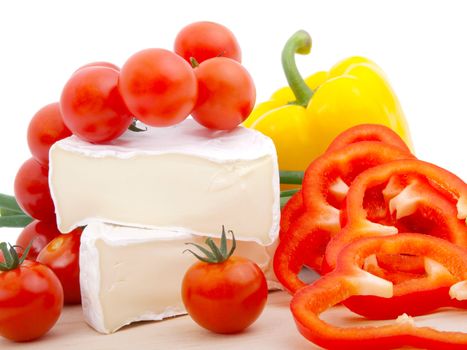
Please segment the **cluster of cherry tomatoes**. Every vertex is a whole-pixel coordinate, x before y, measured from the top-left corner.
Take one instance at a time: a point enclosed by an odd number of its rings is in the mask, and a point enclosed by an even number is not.
[[[0,316],[0,335],[15,341],[28,341],[38,338],[50,330],[58,320],[64,304],[75,304],[81,301],[79,278],[79,253],[81,229],[77,229],[66,235],[61,235],[56,225],[55,211],[48,184],[48,156],[50,147],[56,141],[72,134],[64,124],[58,102],[44,107],[35,114],[30,123],[27,137],[32,156],[20,168],[15,179],[15,197],[23,211],[34,219],[20,234],[16,242],[19,255],[24,254],[27,260],[20,264],[14,264],[0,275],[0,290],[8,290],[16,292],[3,294],[0,298],[2,313],[5,317]],[[13,249],[9,255],[14,257],[17,252]],[[0,258],[4,259],[4,254],[0,254]],[[26,253],[25,247],[29,247]]]
[[[98,143],[110,141],[122,135],[136,119],[150,126],[163,127],[180,123],[191,114],[196,121],[208,128],[218,130],[229,130],[235,128],[247,118],[255,104],[255,86],[247,70],[240,64],[241,56],[240,48],[233,34],[224,26],[210,22],[198,22],[187,26],[177,35],[174,46],[174,52],[159,48],[145,49],[131,56],[120,69],[113,64],[106,62],[96,62],[81,67],[70,77],[63,90],[60,101],[61,110],[65,124],[74,134],[87,141]]]
[[[35,114],[29,125],[27,138],[32,157],[21,166],[15,178],[15,197],[23,211],[36,220],[24,228],[17,241],[17,247],[30,247],[26,261],[13,270],[0,274],[0,288],[4,285],[19,291],[0,299],[3,308],[9,308],[9,318],[4,320],[0,316],[0,334],[11,340],[20,341],[32,340],[46,333],[57,321],[64,304],[80,303],[79,268],[79,251],[81,228],[62,236],[56,225],[55,211],[48,184],[49,149],[54,143],[73,134],[89,142],[100,143],[112,140],[123,134],[136,119],[148,125],[162,127],[179,123],[190,115],[201,124],[211,129],[222,130],[233,129],[247,118],[255,104],[255,87],[249,74],[241,64],[241,52],[236,38],[226,27],[212,22],[198,22],[187,26],[177,35],[174,46],[174,52],[163,49],[147,49],[132,55],[121,68],[109,62],[96,62],[84,65],[74,72],[65,85],[59,102],[46,105]]]

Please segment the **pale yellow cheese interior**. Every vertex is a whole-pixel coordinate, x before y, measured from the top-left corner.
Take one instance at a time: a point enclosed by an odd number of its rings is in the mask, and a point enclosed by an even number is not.
[[[203,234],[218,234],[223,224],[234,231],[239,239],[255,240],[267,244],[271,243],[274,232],[274,213],[275,198],[273,176],[275,170],[273,157],[267,156],[258,159],[232,161],[221,163],[194,156],[180,154],[138,155],[125,159],[110,156],[100,157],[92,157],[58,147],[54,147],[51,152],[50,185],[55,204],[59,227],[62,232],[68,232],[75,227],[98,221],[136,227],[159,228],[183,228]]]

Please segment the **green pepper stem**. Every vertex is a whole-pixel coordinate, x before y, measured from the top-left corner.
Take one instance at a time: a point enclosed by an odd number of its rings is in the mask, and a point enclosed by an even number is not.
[[[304,172],[300,171],[280,171],[280,183],[283,184],[302,184],[304,175]]]
[[[292,197],[281,197],[280,200],[280,208],[283,209],[283,208],[287,203],[290,199]]]
[[[285,75],[289,85],[293,92],[296,98],[295,104],[303,106],[307,105],[313,94],[313,92],[306,84],[298,70],[295,59],[295,54],[300,54],[305,55],[310,52],[312,43],[310,35],[305,30],[299,30],[289,38],[284,47],[282,53],[282,64]]]
[[[285,190],[280,192],[280,197],[288,197],[292,196],[300,190],[301,189],[293,189],[289,190]]]

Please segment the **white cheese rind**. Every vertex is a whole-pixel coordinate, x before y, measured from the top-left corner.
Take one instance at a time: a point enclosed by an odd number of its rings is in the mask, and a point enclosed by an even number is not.
[[[255,241],[267,245],[274,241],[278,234],[280,215],[280,193],[277,157],[272,140],[256,131],[239,127],[230,132],[210,131],[190,119],[171,128],[149,128],[148,132],[138,133],[128,132],[116,140],[104,145],[90,144],[74,136],[60,141],[52,146],[50,153],[49,183],[55,206],[58,226],[62,232],[70,232],[73,228],[95,222],[104,222],[134,227],[176,230],[218,237],[220,228],[223,224],[234,230],[238,239]]]
[[[102,333],[111,333],[130,323],[145,320],[158,320],[186,313],[181,300],[181,283],[184,273],[196,260],[191,254],[182,252],[187,248],[186,242],[202,243],[204,237],[175,231],[142,229],[110,225],[101,223],[88,225],[82,234],[80,254],[80,278],[83,310],[85,319],[93,328]],[[237,241],[236,254],[249,258],[257,263],[264,272],[270,288],[276,288],[278,284],[272,269],[272,258],[276,244],[266,247],[254,242]]]

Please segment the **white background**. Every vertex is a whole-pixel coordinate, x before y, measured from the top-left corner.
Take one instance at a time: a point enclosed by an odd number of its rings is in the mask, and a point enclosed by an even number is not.
[[[286,82],[280,67],[280,52],[287,38],[298,29],[306,29],[313,36],[313,49],[311,55],[298,58],[299,69],[306,76],[317,70],[328,69],[339,60],[352,55],[363,55],[377,62],[387,74],[400,100],[409,122],[417,154],[420,158],[447,168],[463,178],[467,178],[466,146],[467,90],[467,8],[462,1],[284,1],[207,1],[201,0],[179,1],[0,1],[0,147],[1,153],[0,192],[12,194],[15,174],[21,163],[30,156],[26,140],[26,129],[31,116],[44,105],[58,100],[62,87],[71,73],[80,66],[91,61],[106,60],[121,66],[130,55],[142,49],[152,47],[172,48],[174,38],[182,27],[194,21],[211,20],[227,25],[237,36],[243,51],[243,63],[256,81],[258,101],[262,101]],[[1,239],[13,241],[19,229],[1,229]]]

